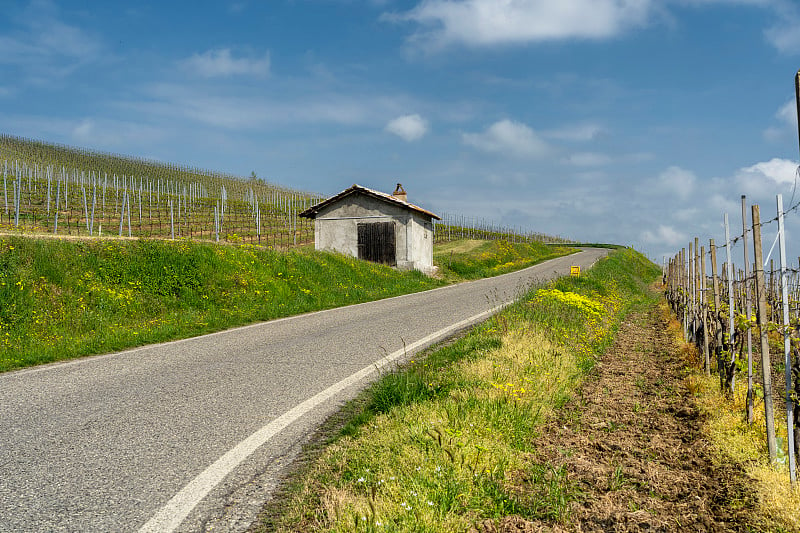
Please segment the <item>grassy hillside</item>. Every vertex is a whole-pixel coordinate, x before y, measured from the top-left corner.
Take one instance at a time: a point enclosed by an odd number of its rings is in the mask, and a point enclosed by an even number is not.
[[[490,241],[466,239],[438,244],[434,250],[434,262],[439,266],[441,277],[452,280],[485,278],[509,272],[530,266],[546,260],[572,253],[576,250],[565,245],[547,245],[540,242],[514,243],[504,240],[490,240]]]
[[[277,185],[255,175],[240,177],[217,171],[117,154],[111,154],[0,134],[0,165],[3,175],[0,197],[0,228],[5,231],[76,236],[109,235],[160,238],[178,237],[205,240],[258,244],[280,249],[294,248],[313,242],[314,228],[313,221],[295,215],[323,199],[320,195]],[[435,242],[472,238],[564,243],[566,239],[535,232],[520,233],[517,229],[507,228],[457,215],[443,214],[443,220],[435,222]]]
[[[561,406],[612,339],[621,320],[635,305],[656,303],[658,295],[647,288],[661,271],[640,254],[628,249],[615,251],[580,278],[564,278],[533,290],[515,305],[448,346],[416,359],[404,371],[386,375],[350,407],[351,418],[266,515],[264,531],[466,531],[484,519],[518,515],[558,520],[579,495],[561,471],[532,461],[533,434],[553,410]]]
[[[96,239],[61,239],[0,236],[0,371],[92,354],[103,353],[139,345],[192,336],[244,324],[424,290],[443,285],[446,281],[428,278],[416,272],[398,272],[391,268],[333,254],[316,252],[307,248],[284,252],[248,245],[227,246],[187,241]],[[516,268],[543,260],[539,247],[521,249]],[[505,256],[495,255],[493,260],[481,259],[489,270],[505,261]],[[477,249],[507,248],[503,241],[493,241]],[[450,273],[449,282],[462,279]]]

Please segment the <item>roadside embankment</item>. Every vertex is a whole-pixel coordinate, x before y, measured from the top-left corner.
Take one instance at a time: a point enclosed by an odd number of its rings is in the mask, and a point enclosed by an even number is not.
[[[660,270],[633,249],[618,250],[579,277],[564,278],[535,289],[510,308],[451,343],[414,359],[408,367],[386,375],[349,407],[337,430],[329,429],[327,446],[317,447],[280,496],[265,510],[263,530],[299,531],[465,531],[512,515],[558,522],[565,520],[580,491],[570,483],[564,468],[536,461],[536,438],[546,421],[565,404],[614,338],[619,322],[633,309],[658,298],[647,287]]]
[[[0,372],[28,366],[194,336],[241,325],[430,289],[445,284],[445,280],[428,278],[417,272],[403,272],[336,254],[302,250],[280,252],[250,245],[216,245],[202,242],[126,239],[72,239],[5,236],[0,237]],[[557,250],[493,241],[487,244],[479,243],[484,266],[502,273],[573,251],[567,248]],[[469,261],[470,253],[459,255],[462,261]],[[465,279],[450,274],[449,282]]]

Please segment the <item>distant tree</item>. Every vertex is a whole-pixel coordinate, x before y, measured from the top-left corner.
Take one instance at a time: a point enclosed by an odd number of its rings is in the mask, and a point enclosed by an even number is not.
[[[249,178],[250,181],[258,181],[259,179],[255,171],[251,171]]]

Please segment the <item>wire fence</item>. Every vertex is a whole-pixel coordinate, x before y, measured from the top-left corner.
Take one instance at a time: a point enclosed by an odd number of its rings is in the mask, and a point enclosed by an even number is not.
[[[719,246],[710,238],[707,249],[697,237],[664,265],[665,296],[682,323],[685,339],[696,344],[703,355],[706,374],[717,372],[721,389],[730,395],[736,393],[738,379],[746,378],[746,417],[749,424],[754,423],[756,404],[760,403],[763,411],[769,461],[786,463],[792,483],[796,481],[796,463],[800,456],[796,444],[800,439],[800,346],[800,268],[791,266],[786,254],[785,214],[798,210],[799,201],[784,210],[782,194],[776,197],[776,216],[762,221],[760,205],[751,206],[749,220],[746,198],[742,196],[742,233],[731,237],[729,215],[724,213],[725,243]],[[785,451],[782,442],[776,435],[774,405],[783,397],[787,430]],[[765,257],[761,231],[772,224],[777,226],[777,235]],[[740,259],[734,259],[734,245],[742,242]],[[778,246],[778,266],[772,255]],[[750,244],[753,252],[752,263],[749,252]],[[725,257],[716,257],[721,250]]]

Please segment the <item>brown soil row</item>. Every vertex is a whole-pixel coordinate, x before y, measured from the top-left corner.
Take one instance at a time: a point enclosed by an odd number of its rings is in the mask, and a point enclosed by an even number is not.
[[[614,344],[601,359],[571,401],[561,409],[536,438],[537,462],[565,468],[568,484],[579,493],[564,523],[531,522],[510,516],[496,524],[488,521],[482,527],[484,533],[503,532],[576,531],[580,532],[685,531],[716,532],[761,530],[752,511],[755,503],[740,470],[713,462],[710,446],[701,435],[701,416],[685,383],[686,355],[668,329],[668,316],[665,309],[655,308],[632,314],[621,326]]]

